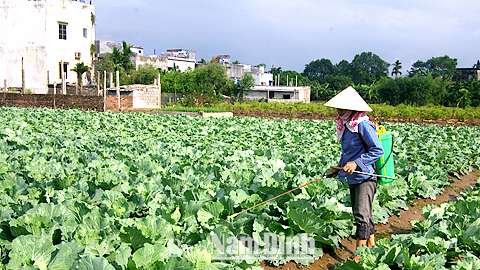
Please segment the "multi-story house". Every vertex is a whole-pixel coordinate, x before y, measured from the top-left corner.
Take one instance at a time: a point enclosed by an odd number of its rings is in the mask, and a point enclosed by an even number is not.
[[[47,93],[48,84],[61,83],[63,76],[66,83],[76,83],[77,79],[76,73],[71,70],[78,63],[82,62],[91,67],[92,61],[91,47],[95,40],[95,11],[91,1],[79,0],[38,0],[34,1],[20,0],[5,0],[0,2],[0,52],[0,86],[5,79],[8,86],[17,87],[22,86],[34,93]]]

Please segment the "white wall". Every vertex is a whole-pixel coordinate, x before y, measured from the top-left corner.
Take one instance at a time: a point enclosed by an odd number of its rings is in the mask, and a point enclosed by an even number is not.
[[[33,92],[42,92],[46,91],[47,76],[45,59],[46,53],[44,44],[46,33],[45,19],[46,15],[45,3],[32,1],[5,0],[0,2],[0,84],[3,88],[5,78],[7,81],[7,87],[22,87],[22,57],[23,59],[23,67],[25,71],[25,88]]]
[[[179,70],[183,72],[187,71],[189,67],[190,67],[192,71],[195,69],[195,60],[189,60],[177,58],[169,58],[168,61],[168,66],[169,68],[173,68],[174,64]]]
[[[49,71],[49,83],[60,82],[61,78],[59,72],[59,62],[63,61],[68,63],[67,71],[67,83],[77,83],[76,73],[71,70],[76,64],[82,62],[91,67],[90,45],[94,44],[95,36],[94,26],[92,26],[91,17],[92,13],[95,14],[94,7],[91,5],[76,1],[66,0],[46,0],[47,4],[47,18],[46,22],[47,28],[46,42],[47,56],[47,68]],[[67,40],[59,39],[59,22],[67,23]],[[87,37],[83,37],[83,29],[87,28]],[[82,57],[76,58],[75,53],[80,53]]]
[[[6,78],[8,87],[22,87],[21,71],[22,67],[22,56],[25,73],[25,87],[35,93],[47,93],[47,83],[60,82],[59,64],[62,60],[69,63],[67,73],[67,82],[76,82],[76,74],[70,70],[77,62],[82,62],[91,67],[90,46],[95,40],[94,28],[91,22],[91,15],[94,11],[94,6],[77,1],[65,0],[45,0],[41,1],[11,0],[2,0],[0,4],[0,82],[1,86]],[[67,23],[67,40],[59,40],[58,21]],[[87,28],[87,37],[83,38],[83,28]],[[80,52],[81,58],[75,59],[75,52]]]

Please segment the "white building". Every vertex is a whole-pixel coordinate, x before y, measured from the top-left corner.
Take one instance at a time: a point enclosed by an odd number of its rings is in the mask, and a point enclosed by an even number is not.
[[[246,100],[261,100],[266,102],[289,103],[302,102],[306,103],[310,103],[311,86],[264,86],[258,85],[253,87],[249,93],[245,97]]]
[[[92,58],[90,48],[95,39],[95,7],[85,0],[38,0],[34,1],[20,0],[5,0],[0,2],[0,77],[0,82],[6,79],[8,87],[22,87],[22,66],[24,71],[25,88],[30,90],[34,93],[47,93],[47,84],[61,83],[61,70],[65,75],[66,83],[76,83],[76,73],[70,70],[80,61],[91,67]]]
[[[230,57],[229,55],[220,55],[214,58],[216,62],[225,66],[227,74],[227,78],[237,83],[240,81],[244,74],[249,74],[253,77],[255,85],[271,86],[273,82],[273,74],[265,73],[264,66],[260,65],[256,66],[252,65],[238,64],[231,64]]]
[[[172,50],[167,50],[167,52],[163,52],[162,54],[162,58],[167,58],[168,60],[168,69],[170,70],[174,68],[175,68],[183,72],[187,71],[189,68],[194,71],[196,62],[195,55],[196,51],[179,49],[174,49]]]
[[[106,53],[112,53],[114,48],[116,48],[120,51],[124,50],[123,49],[123,43],[118,43],[110,41],[96,40],[95,41],[96,51],[98,58],[103,58]],[[134,56],[135,55],[144,55],[144,47],[135,45],[131,45],[130,49]]]

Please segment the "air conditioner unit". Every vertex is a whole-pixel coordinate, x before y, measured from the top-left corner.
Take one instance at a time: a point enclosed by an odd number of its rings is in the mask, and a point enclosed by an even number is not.
[[[75,52],[75,57],[76,59],[80,59],[81,57],[81,52]]]

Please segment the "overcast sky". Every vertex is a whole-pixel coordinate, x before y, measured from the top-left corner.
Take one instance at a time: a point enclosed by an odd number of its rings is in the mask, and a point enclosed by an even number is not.
[[[326,58],[335,64],[342,60],[352,61],[357,54],[372,52],[391,65],[398,59],[402,64],[402,72],[404,76],[416,60],[426,61],[431,58],[447,55],[458,60],[458,67],[472,67],[480,58],[480,0],[289,0],[104,0],[92,0],[96,11],[96,38],[101,40],[127,43],[144,47],[145,55],[160,54],[168,49],[186,49],[196,51],[196,60],[208,60],[217,55],[229,54],[232,61],[255,65],[265,63],[268,71],[273,66],[288,70],[303,72],[305,65],[317,59]]]

